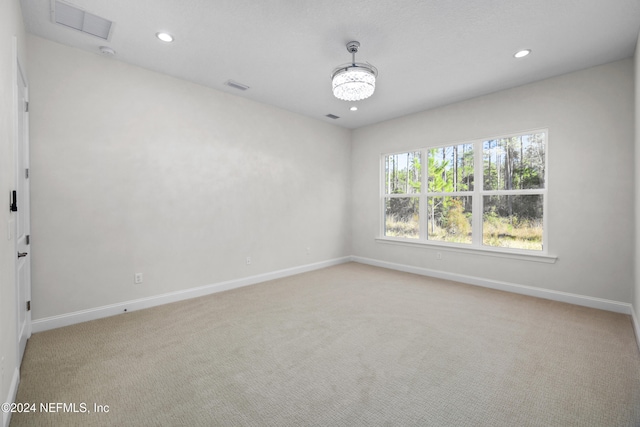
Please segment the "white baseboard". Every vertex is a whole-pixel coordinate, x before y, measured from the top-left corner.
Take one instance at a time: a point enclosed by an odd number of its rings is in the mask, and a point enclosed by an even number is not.
[[[351,256],[352,261],[360,263],[421,275],[455,281],[520,294],[527,295],[562,302],[620,313],[627,314],[632,314],[633,310],[631,304],[598,298],[528,286],[463,275],[419,267],[405,265],[356,256]]]
[[[640,323],[638,317],[636,313],[635,307],[632,306],[631,313],[633,328],[635,333],[636,341],[637,342],[639,351],[640,351]]]
[[[5,400],[2,400],[0,403],[11,403],[15,402],[16,397],[20,380],[20,372],[18,367],[15,367],[12,379],[8,393]],[[11,419],[11,412],[6,412],[2,411],[2,427],[8,427]]]
[[[129,312],[153,307],[165,304],[203,296],[254,284],[341,264],[351,261],[351,257],[343,257],[320,262],[276,271],[238,279],[168,293],[94,308],[35,320],[31,324],[33,333],[35,333],[88,321],[121,314],[125,311]]]
[[[110,305],[34,320],[31,325],[33,334],[39,332],[120,314],[126,311],[134,311],[211,294],[315,270],[352,261],[364,264],[459,282],[562,302],[631,315],[638,344],[640,349],[640,323],[631,304],[604,299],[569,293],[469,276],[356,256],[349,256],[253,276],[218,283]]]

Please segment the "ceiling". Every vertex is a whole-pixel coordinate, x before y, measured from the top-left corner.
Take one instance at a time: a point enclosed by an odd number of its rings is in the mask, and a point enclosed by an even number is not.
[[[27,31],[38,36],[100,55],[99,46],[108,46],[117,52],[112,58],[351,129],[589,67],[633,56],[640,26],[640,0],[349,0],[74,0],[66,2],[90,13],[114,22],[108,41],[55,23],[52,19],[53,0],[20,0]],[[375,94],[366,100],[350,103],[333,98],[329,74],[335,67],[351,60],[345,46],[351,40],[358,40],[362,45],[355,59],[359,62],[369,62],[379,70]],[[159,41],[154,34],[165,30],[176,37],[170,44]],[[230,79],[249,86],[248,90],[242,91],[223,85]],[[532,49],[532,54],[516,60],[512,54],[521,49]],[[337,115],[339,119],[329,119],[326,114]],[[354,104],[359,111],[349,111]]]

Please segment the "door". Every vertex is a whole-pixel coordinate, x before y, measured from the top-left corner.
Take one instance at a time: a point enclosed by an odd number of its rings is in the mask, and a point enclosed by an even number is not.
[[[31,282],[30,225],[30,197],[29,172],[28,94],[26,80],[18,62],[17,71],[17,119],[16,166],[17,175],[16,180],[16,202],[17,208],[16,215],[16,280],[18,339],[18,360],[22,360],[27,341],[31,334],[31,319],[30,304]]]

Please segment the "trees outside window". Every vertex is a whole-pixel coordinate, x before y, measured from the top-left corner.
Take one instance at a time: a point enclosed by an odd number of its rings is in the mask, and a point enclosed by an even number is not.
[[[542,251],[544,247],[545,200],[547,191],[546,164],[547,130],[527,133],[384,155],[383,210],[383,236],[424,242],[438,242],[460,245]]]
[[[384,212],[385,236],[418,239],[420,235],[420,206],[419,197],[414,197],[421,192],[422,173],[421,160],[421,151],[410,152],[385,156],[385,203]]]

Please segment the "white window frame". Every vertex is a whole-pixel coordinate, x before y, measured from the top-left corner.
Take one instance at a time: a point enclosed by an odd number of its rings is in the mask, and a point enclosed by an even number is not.
[[[532,130],[517,132],[465,141],[440,144],[414,149],[409,149],[380,154],[380,201],[379,205],[380,225],[377,242],[447,251],[477,254],[526,260],[552,263],[556,261],[557,257],[549,254],[548,217],[548,166],[550,138],[548,128],[541,128]],[[485,141],[522,136],[536,133],[545,133],[545,163],[544,188],[540,189],[514,190],[484,190],[483,182],[483,145]],[[483,213],[482,197],[493,195],[543,195],[543,247],[541,251],[485,246],[482,241]],[[448,147],[462,144],[472,144],[474,149],[474,189],[470,191],[454,192],[428,192],[428,150],[435,148]],[[426,227],[428,226],[427,197],[458,196],[468,195],[472,197],[472,244],[448,242],[429,240]],[[420,193],[396,194],[386,194],[386,157],[409,152],[421,152],[421,189]],[[418,239],[385,236],[385,205],[386,199],[396,197],[419,197],[420,235]]]

